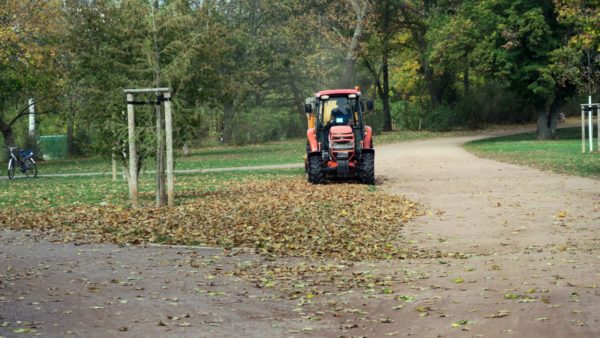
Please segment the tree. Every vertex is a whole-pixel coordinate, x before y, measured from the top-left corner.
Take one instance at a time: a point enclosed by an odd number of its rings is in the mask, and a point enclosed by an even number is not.
[[[397,0],[385,0],[381,1],[372,1],[372,18],[369,20],[370,24],[371,40],[368,47],[363,50],[361,54],[366,67],[372,76],[376,86],[378,95],[382,101],[384,118],[383,131],[392,131],[392,120],[390,104],[390,85],[389,62],[393,52],[397,52],[400,47],[405,47],[398,38],[399,34],[413,24],[403,14],[401,8],[405,5],[403,1]]]
[[[8,0],[0,2],[0,43],[1,47],[0,52],[0,130],[3,134],[5,145],[15,145],[13,127],[17,121],[29,114],[28,107],[28,99],[35,96],[38,104],[38,114],[44,113],[52,108],[47,105],[55,101],[48,99],[54,96],[61,84],[59,57],[59,39],[62,25],[59,1],[31,1]],[[47,94],[42,97],[41,92]]]
[[[564,80],[577,81],[579,92],[586,92],[591,95],[599,90],[600,82],[600,9],[595,1],[583,0],[567,1],[559,0],[555,0],[555,4],[558,15],[558,20],[569,27],[570,34],[568,43],[563,48],[563,53],[572,53],[571,58],[568,59],[557,57],[564,62],[557,62],[558,65],[563,64],[568,64],[567,61],[579,60],[579,67],[566,67],[572,71],[563,73],[561,79]]]
[[[537,116],[538,139],[551,139],[555,137],[555,133],[558,113],[566,98],[574,94],[575,86],[572,78],[566,81],[557,71],[557,62],[564,60],[561,56],[562,43],[565,39],[568,30],[557,21],[554,4],[548,1],[516,1],[516,2],[487,5],[486,8],[499,14],[495,19],[497,25],[493,33],[496,37],[496,43],[491,50],[492,54],[489,60],[494,62],[487,65],[493,67],[495,75],[507,81],[512,91],[520,94],[526,104],[530,105],[534,110]]]
[[[428,39],[431,45],[431,52],[429,58],[432,68],[442,71],[450,69],[457,74],[462,73],[462,93],[463,101],[469,100],[471,93],[471,69],[477,65],[476,49],[477,49],[480,41],[484,38],[474,20],[477,20],[478,13],[474,9],[473,2],[469,1],[464,1],[461,7],[456,8],[450,13],[447,12],[443,15],[437,16],[435,21],[430,21],[430,26],[428,34]],[[479,126],[479,117],[474,109],[469,109],[468,123],[473,129]]]
[[[452,17],[438,32],[442,33],[437,39],[439,43],[436,55],[441,63],[445,63],[450,67],[460,67],[462,62],[464,69],[473,69],[488,82],[502,83],[505,89],[516,94],[522,101],[520,109],[525,112],[530,108],[534,111],[538,122],[538,139],[550,139],[554,137],[558,112],[565,99],[574,94],[574,76],[566,81],[557,63],[568,60],[561,44],[565,38],[567,30],[557,20],[553,3],[547,0],[525,1],[485,0],[483,1],[465,1],[457,15]],[[468,92],[468,79],[466,71],[463,78],[465,80],[464,91]]]
[[[304,8],[312,14],[307,20],[310,29],[318,33],[319,38],[318,53],[333,54],[332,64],[328,65],[333,68],[334,72],[326,72],[335,79],[327,82],[334,86],[352,88],[356,83],[356,65],[364,47],[363,43],[367,29],[371,4],[369,0],[346,0],[342,1],[322,0],[307,1]]]

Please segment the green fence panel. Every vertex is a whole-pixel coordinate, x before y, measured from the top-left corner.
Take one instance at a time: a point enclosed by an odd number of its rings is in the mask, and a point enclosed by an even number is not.
[[[43,159],[46,160],[63,159],[67,157],[67,135],[46,135],[39,137],[39,144]]]

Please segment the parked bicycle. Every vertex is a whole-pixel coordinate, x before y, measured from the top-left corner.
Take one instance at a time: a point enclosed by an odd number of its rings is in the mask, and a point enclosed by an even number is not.
[[[18,147],[7,147],[9,151],[8,170],[8,175],[9,179],[14,178],[15,173],[18,167],[21,173],[27,176],[37,177],[37,166],[33,157],[33,151],[29,149],[18,150]]]

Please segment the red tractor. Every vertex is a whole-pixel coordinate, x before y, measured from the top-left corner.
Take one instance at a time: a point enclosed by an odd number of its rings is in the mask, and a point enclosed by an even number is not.
[[[375,153],[373,148],[372,129],[364,124],[364,103],[361,99],[361,92],[356,89],[339,89],[321,91],[315,94],[314,98],[306,99],[305,111],[308,119],[307,144],[307,153],[305,161],[305,169],[309,182],[316,184],[324,183],[328,178],[357,178],[362,182],[368,184],[375,184],[374,163]],[[367,101],[367,111],[373,110],[373,101]]]

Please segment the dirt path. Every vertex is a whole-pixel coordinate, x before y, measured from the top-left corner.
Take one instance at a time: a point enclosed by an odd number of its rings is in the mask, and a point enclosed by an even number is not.
[[[462,149],[461,144],[471,138],[451,138],[378,146],[377,174],[381,181],[380,188],[405,195],[423,204],[428,213],[405,228],[404,236],[416,245],[432,253],[440,252],[437,257],[386,262],[362,262],[354,265],[353,270],[365,275],[386,275],[390,280],[375,281],[377,288],[352,292],[340,292],[328,298],[327,306],[317,302],[312,308],[301,307],[275,289],[258,288],[257,284],[226,272],[241,264],[268,264],[268,259],[247,253],[206,248],[187,249],[132,246],[56,244],[38,240],[24,232],[0,231],[0,337],[21,337],[36,334],[43,337],[277,337],[402,336],[435,337],[441,336],[592,337],[600,335],[600,203],[600,181],[539,171],[477,158]]]
[[[372,306],[397,320],[395,328],[376,328],[376,337],[397,330],[418,336],[457,335],[466,327],[470,330],[467,335],[502,336],[509,333],[518,336],[560,337],[571,336],[598,337],[600,333],[600,255],[600,181],[572,176],[555,174],[479,158],[465,151],[461,144],[473,138],[451,138],[383,146],[378,149],[378,175],[384,179],[383,188],[423,203],[430,211],[407,229],[406,236],[428,251],[454,252],[468,255],[466,259],[441,259],[399,264],[393,269],[411,269],[414,275],[427,275],[427,279],[415,279],[405,292],[414,294],[418,304],[410,307],[426,306],[429,310],[425,312],[399,313],[395,315],[381,304]],[[468,324],[454,328],[451,323],[468,319]]]

